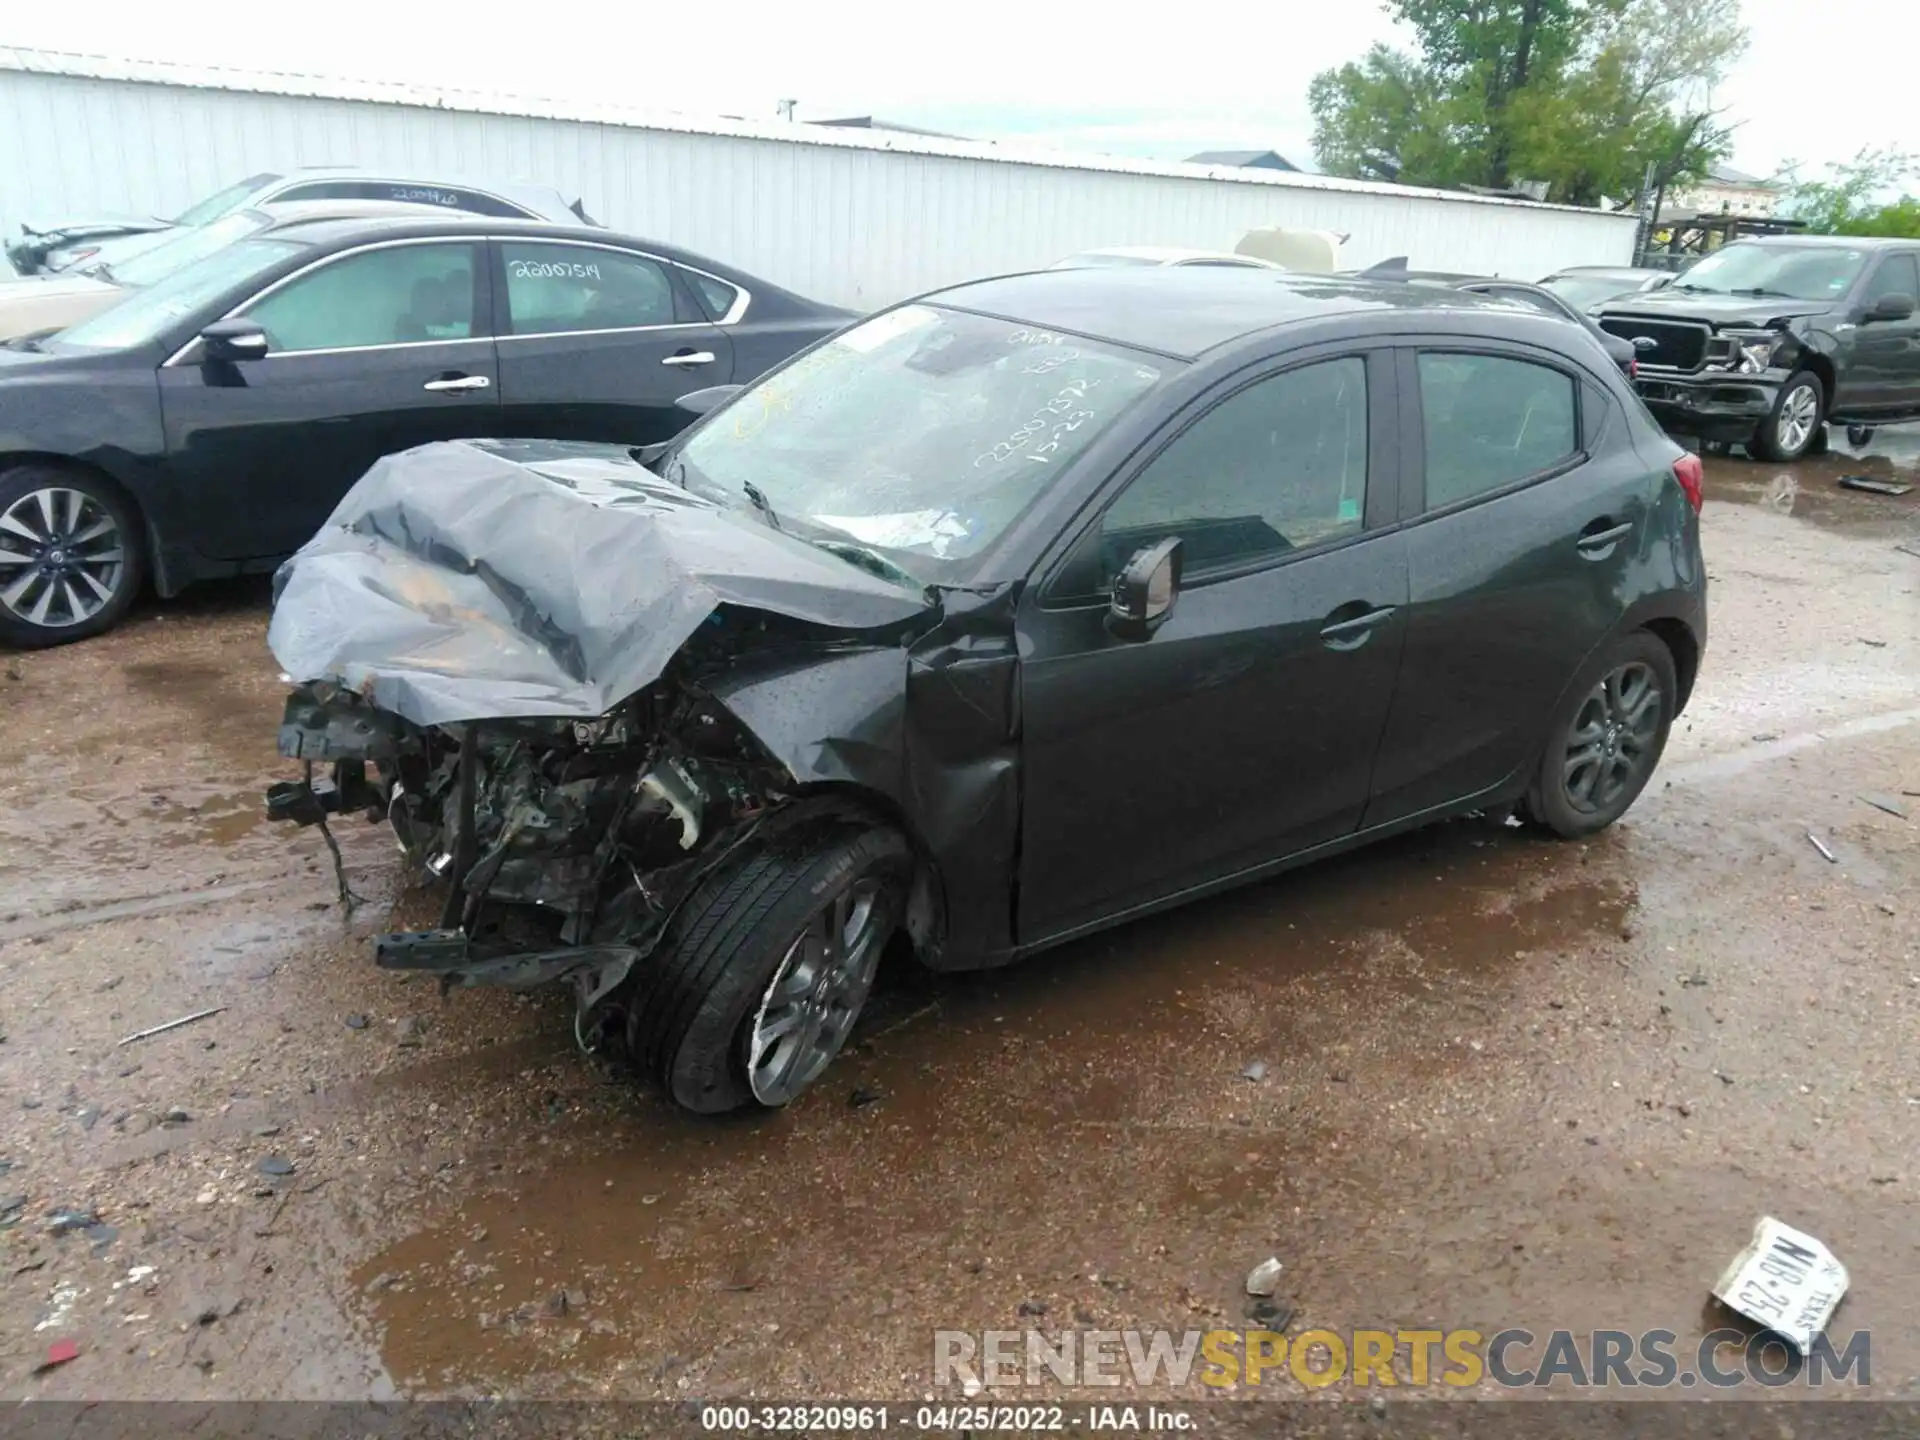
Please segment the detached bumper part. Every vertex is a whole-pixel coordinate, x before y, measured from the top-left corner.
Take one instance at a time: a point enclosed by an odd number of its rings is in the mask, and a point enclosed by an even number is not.
[[[316,778],[306,781],[277,782],[267,788],[265,799],[268,820],[294,823],[302,827],[318,824],[331,815],[361,811],[378,812],[383,804],[381,792],[367,779],[364,764],[358,761],[341,761],[335,764],[333,779]]]

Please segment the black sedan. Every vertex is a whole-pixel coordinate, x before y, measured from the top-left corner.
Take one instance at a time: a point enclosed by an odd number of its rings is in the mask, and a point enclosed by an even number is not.
[[[897,932],[936,968],[986,967],[1345,848],[1465,811],[1518,809],[1545,832],[1582,837],[1613,823],[1645,788],[1693,683],[1707,636],[1698,461],[1660,434],[1619,373],[1578,328],[1452,289],[1198,268],[1057,270],[968,284],[874,315],[759,380],[642,463],[614,448],[489,441],[424,447],[376,466],[281,574],[269,644],[294,680],[278,743],[308,769],[269,795],[271,813],[309,824],[349,810],[392,823],[424,876],[445,887],[441,926],[376,941],[379,963],[465,985],[574,984],[580,1037],[622,1052],[692,1110],[785,1104],[814,1082],[845,1041]]]
[[[0,640],[29,647],[62,643],[110,628],[148,578],[164,597],[201,578],[270,569],[311,535],[349,488],[380,456],[426,442],[472,436],[535,436],[648,444],[667,439],[693,416],[675,403],[691,391],[749,380],[852,318],[708,259],[598,229],[496,219],[406,218],[318,221],[229,245],[54,337],[0,351]]]

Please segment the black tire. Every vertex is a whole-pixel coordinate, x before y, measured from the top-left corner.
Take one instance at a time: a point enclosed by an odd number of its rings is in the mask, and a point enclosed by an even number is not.
[[[139,593],[146,572],[144,536],[134,509],[112,483],[86,469],[29,463],[0,472],[0,523],[0,545],[0,642],[31,650],[61,645],[102,633],[119,623]]]
[[[1757,429],[1748,449],[1758,458],[1778,462],[1789,462],[1799,459],[1813,448],[1816,437],[1824,434],[1825,392],[1819,377],[1810,371],[1802,370],[1793,373],[1782,387],[1767,417]],[[1801,428],[1810,416],[1811,423],[1802,432]]]
[[[871,965],[902,920],[913,870],[912,854],[904,838],[891,829],[836,820],[785,831],[746,847],[704,880],[680,911],[663,940],[655,967],[628,1008],[628,1052],[642,1071],[660,1082],[678,1104],[696,1113],[718,1113],[757,1103],[777,1109],[819,1078],[817,1069],[792,1092],[768,1100],[748,1075],[757,1023],[774,1000],[769,991],[815,923],[826,924],[840,901],[873,885]],[[870,964],[835,1040],[821,1042],[829,1061],[844,1043],[873,980]]]
[[[1590,662],[1571,688],[1549,731],[1536,775],[1523,804],[1530,821],[1563,839],[1590,836],[1615,822],[1635,802],[1656,769],[1668,736],[1679,694],[1673,655],[1659,638],[1643,630],[1621,637]],[[1646,677],[1658,712],[1651,724],[1628,723],[1612,683],[1627,674]],[[1593,755],[1589,764],[1576,768],[1575,751]],[[1631,755],[1632,766],[1623,776],[1620,770],[1621,758]],[[1585,731],[1594,731],[1592,739],[1581,739]]]

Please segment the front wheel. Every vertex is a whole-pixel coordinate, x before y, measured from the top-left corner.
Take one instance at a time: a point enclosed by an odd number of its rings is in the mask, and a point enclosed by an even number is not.
[[[1797,460],[1814,448],[1817,437],[1824,437],[1824,390],[1818,377],[1809,371],[1797,371],[1782,387],[1768,416],[1757,429],[1751,448],[1763,459],[1779,462]]]
[[[142,580],[143,547],[129,505],[109,482],[85,471],[30,464],[0,473],[0,639],[23,648],[48,648],[98,634],[118,623],[132,603]]]
[[[1581,838],[1608,827],[1628,809],[1648,783],[1662,753],[1677,704],[1678,690],[1674,659],[1664,643],[1646,631],[1623,636],[1592,663],[1577,682],[1551,729],[1535,779],[1524,803],[1530,820],[1562,838]]]
[[[815,1083],[844,1046],[870,992],[882,952],[902,922],[912,873],[912,855],[903,837],[891,829],[832,821],[775,837],[720,866],[689,898],[662,943],[663,962],[628,1008],[627,1040],[633,1060],[663,1083],[676,1102],[698,1113],[717,1113],[752,1104],[783,1107]]]

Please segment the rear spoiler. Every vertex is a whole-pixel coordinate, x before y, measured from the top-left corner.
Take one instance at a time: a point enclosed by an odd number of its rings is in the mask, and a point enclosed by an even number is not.
[[[1384,260],[1357,273],[1356,278],[1367,279],[1406,279],[1409,271],[1409,256],[1401,255]]]
[[[601,223],[591,218],[585,210],[582,199],[577,198],[567,207],[585,224],[599,227]]]

